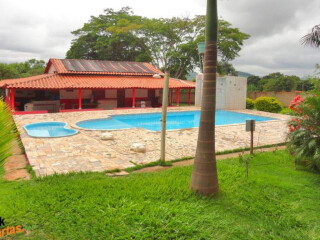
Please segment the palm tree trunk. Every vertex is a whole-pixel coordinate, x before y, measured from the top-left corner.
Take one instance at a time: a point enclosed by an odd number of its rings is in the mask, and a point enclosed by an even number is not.
[[[215,147],[215,127],[216,83],[217,61],[217,46],[218,24],[217,4],[217,0],[207,0],[206,31],[206,44],[204,60],[204,75],[203,88],[200,123],[198,139],[193,171],[191,178],[190,188],[205,196],[209,196],[213,194],[218,194],[219,189],[216,164]]]

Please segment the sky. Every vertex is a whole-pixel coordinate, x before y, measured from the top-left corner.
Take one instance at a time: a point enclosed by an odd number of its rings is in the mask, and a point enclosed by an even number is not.
[[[101,15],[104,9],[111,8],[118,10],[126,5],[132,7],[135,14],[147,17],[182,17],[206,14],[206,0],[163,0],[159,1],[141,0],[92,0],[88,1],[80,0],[56,0],[52,1],[42,0],[0,0],[0,62],[8,63],[13,62],[19,62],[34,58],[46,60],[50,58],[64,58],[73,38],[71,31],[78,29],[93,16]],[[236,70],[262,76],[274,72],[281,72],[288,75],[306,76],[313,73],[315,64],[320,62],[320,49],[302,46],[300,42],[301,37],[311,31],[312,27],[320,23],[320,0],[218,0],[219,17],[230,22],[234,27],[238,27],[241,31],[250,34],[251,38],[245,42],[237,58],[232,62]]]

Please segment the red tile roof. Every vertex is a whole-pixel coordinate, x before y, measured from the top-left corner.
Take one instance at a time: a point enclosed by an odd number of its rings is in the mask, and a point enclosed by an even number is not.
[[[76,88],[89,89],[101,89],[110,88],[108,89],[131,88],[158,89],[163,88],[163,78],[156,78],[148,76],[113,76],[91,75],[71,75],[59,74],[55,73],[53,74],[44,74],[25,78],[4,80],[0,81],[0,88],[30,89],[72,89]],[[195,88],[195,83],[172,78],[170,78],[169,84],[169,88]]]
[[[50,59],[45,70],[45,74],[25,78],[13,79],[9,79],[0,81],[0,88],[33,89],[71,89],[75,88],[90,89],[101,89],[110,88],[108,89],[131,88],[159,89],[163,88],[163,73],[150,64],[148,63],[123,62],[92,60],[58,59]],[[195,88],[195,83],[172,78],[169,80],[169,88]],[[56,71],[55,73],[48,73],[50,68],[53,65]],[[161,75],[161,78],[156,78],[152,76],[156,74]]]
[[[124,62],[116,61],[96,60],[74,59],[50,59],[45,70],[45,73],[48,73],[51,65],[53,65],[57,73],[64,74],[83,74],[90,75],[94,74],[103,75],[131,75],[135,76],[139,75],[144,76],[151,76],[155,74],[164,74],[162,72],[150,64],[143,62]]]

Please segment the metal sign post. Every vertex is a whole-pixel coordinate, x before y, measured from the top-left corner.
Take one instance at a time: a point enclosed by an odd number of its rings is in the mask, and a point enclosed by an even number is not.
[[[251,132],[250,147],[250,154],[253,154],[253,145],[254,147],[253,139],[254,135],[253,134],[255,130],[255,120],[246,120],[246,130],[247,132]]]

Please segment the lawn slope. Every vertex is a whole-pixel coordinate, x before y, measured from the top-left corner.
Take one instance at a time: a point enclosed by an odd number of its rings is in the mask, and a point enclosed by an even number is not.
[[[245,178],[245,168],[239,164],[238,159],[230,159],[218,161],[218,169],[221,192],[218,197],[209,199],[200,197],[189,191],[188,187],[192,167],[178,167],[165,171],[141,174],[133,174],[129,176],[118,178],[107,177],[102,173],[72,174],[65,176],[55,176],[17,183],[0,181],[0,201],[1,217],[6,218],[6,225],[17,225],[22,224],[28,231],[28,235],[15,235],[14,239],[153,239],[320,239],[320,175],[300,170],[295,170],[291,157],[284,151],[257,154],[250,164],[249,179]]]

